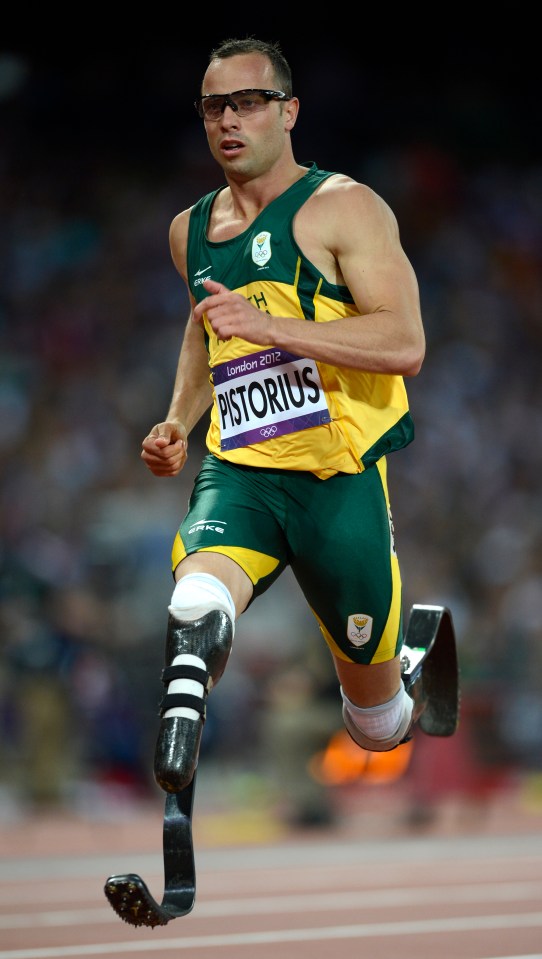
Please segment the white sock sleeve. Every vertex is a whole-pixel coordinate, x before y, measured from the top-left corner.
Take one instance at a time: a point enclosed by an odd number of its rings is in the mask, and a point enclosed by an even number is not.
[[[196,573],[184,576],[176,583],[168,610],[176,619],[189,621],[198,619],[212,610],[220,609],[229,615],[233,625],[235,625],[236,614],[234,602],[229,591],[221,581],[213,575],[202,573]]]
[[[350,701],[341,688],[341,694],[345,705],[354,723],[364,735],[375,740],[386,740],[394,735],[404,719],[405,713],[410,717],[413,706],[413,701],[407,694],[403,683],[401,681],[401,687],[396,695],[389,701],[383,704],[367,708],[358,707]]]

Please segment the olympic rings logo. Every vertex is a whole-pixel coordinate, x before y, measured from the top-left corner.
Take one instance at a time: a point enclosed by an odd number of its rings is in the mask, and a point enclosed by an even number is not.
[[[260,430],[260,435],[264,438],[270,438],[274,436],[277,432],[277,426],[270,426],[264,428]]]

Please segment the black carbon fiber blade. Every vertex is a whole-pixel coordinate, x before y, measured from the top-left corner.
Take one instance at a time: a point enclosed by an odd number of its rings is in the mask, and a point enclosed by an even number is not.
[[[172,919],[186,915],[192,910],[195,899],[195,870],[192,835],[192,815],[195,780],[195,775],[190,784],[180,792],[166,795],[163,834],[164,873],[165,887],[161,905],[155,900],[144,881],[135,873],[110,876],[106,882],[104,892],[114,911],[126,922],[134,926],[150,926],[165,925]]]

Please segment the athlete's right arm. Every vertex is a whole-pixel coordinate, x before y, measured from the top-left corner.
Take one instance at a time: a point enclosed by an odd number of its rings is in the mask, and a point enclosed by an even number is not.
[[[195,302],[190,294],[191,310],[184,334],[178,362],[171,403],[165,420],[155,425],[143,441],[141,458],[152,473],[158,476],[176,476],[186,464],[188,452],[188,435],[212,402],[212,393],[209,376],[208,356],[202,327],[191,321]],[[186,210],[173,220],[170,230],[170,248],[173,262],[186,284],[186,246],[190,211]]]

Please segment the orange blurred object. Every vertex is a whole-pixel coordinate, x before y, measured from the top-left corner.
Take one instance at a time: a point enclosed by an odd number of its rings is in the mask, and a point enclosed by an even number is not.
[[[340,785],[363,779],[367,784],[382,785],[394,782],[405,773],[409,765],[413,747],[413,740],[406,742],[389,751],[383,752],[375,752],[366,750],[357,745],[345,730],[340,730],[332,736],[325,750],[315,754],[309,762],[309,772],[319,782],[326,785]]]

